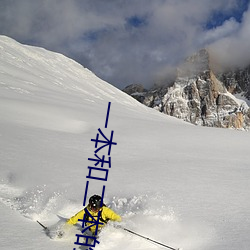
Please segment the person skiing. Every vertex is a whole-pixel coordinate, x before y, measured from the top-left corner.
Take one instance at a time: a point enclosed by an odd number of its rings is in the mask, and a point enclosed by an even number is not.
[[[75,225],[78,221],[79,219],[81,220],[85,219],[85,221],[88,221],[84,224],[87,226],[93,235],[96,231],[96,227],[98,226],[98,232],[104,227],[109,220],[114,221],[121,222],[122,219],[120,215],[116,214],[114,211],[109,208],[104,204],[102,204],[102,197],[98,195],[92,195],[89,200],[89,204],[83,209],[69,219],[68,218],[67,224]],[[99,223],[97,222],[98,218],[98,214],[100,211]],[[85,218],[84,217],[85,214]]]

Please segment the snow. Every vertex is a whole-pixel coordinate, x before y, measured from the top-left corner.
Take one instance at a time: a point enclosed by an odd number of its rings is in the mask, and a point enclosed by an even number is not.
[[[244,104],[245,102],[249,107],[250,105],[250,100],[248,100],[245,96],[244,98],[243,94],[236,94],[234,95],[239,101],[240,99],[240,102]]]
[[[195,126],[165,115],[144,106],[116,88],[100,79],[87,69],[62,55],[39,48],[22,45],[7,37],[0,36],[0,191],[1,232],[0,249],[74,249],[75,233],[80,231],[77,227],[69,228],[64,239],[51,239],[44,234],[42,228],[36,223],[37,219],[52,228],[59,220],[57,216],[70,217],[82,208],[89,163],[88,158],[93,157],[94,145],[91,139],[95,138],[99,127],[108,133],[114,130],[114,140],[118,144],[112,147],[112,164],[107,181],[104,202],[123,217],[122,226],[164,244],[185,250],[233,250],[237,249],[246,250],[250,249],[250,203],[249,132]],[[163,247],[109,225],[100,234],[100,244],[96,246],[96,250],[163,249]],[[88,195],[101,192],[103,181],[90,180]],[[108,103],[111,102],[111,106],[108,128],[104,128]]]

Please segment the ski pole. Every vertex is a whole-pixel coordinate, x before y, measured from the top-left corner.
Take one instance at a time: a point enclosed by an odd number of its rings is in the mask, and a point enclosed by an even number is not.
[[[149,238],[134,232],[128,229],[124,228],[121,228],[124,230],[130,233],[138,236],[147,240],[155,243],[162,246],[172,250],[182,250],[179,248],[174,248],[161,243],[157,241],[153,240]]]
[[[37,220],[37,223],[43,227],[45,231],[49,229],[48,228],[42,224],[42,223]]]

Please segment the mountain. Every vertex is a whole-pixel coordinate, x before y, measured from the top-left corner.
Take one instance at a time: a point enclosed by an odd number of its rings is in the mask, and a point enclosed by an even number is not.
[[[124,92],[128,93],[136,99],[147,106],[156,109],[165,114],[176,117],[188,122],[198,125],[213,127],[231,128],[240,129],[249,129],[250,125],[250,111],[247,98],[249,98],[250,80],[249,67],[242,70],[229,71],[221,73],[214,72],[209,52],[204,48],[186,60],[177,70],[177,75],[175,81],[169,86],[156,86],[149,90],[140,91],[136,90],[131,92],[133,85],[127,87]]]
[[[217,73],[217,75],[218,79],[224,83],[228,91],[233,94],[239,94],[247,99],[249,103],[250,97],[250,66],[247,66],[249,67],[235,69],[227,70],[226,70],[222,73]]]
[[[250,134],[242,131],[195,126],[147,107],[93,74],[87,69],[65,56],[41,48],[23,45],[7,37],[0,36],[0,202],[1,224],[0,249],[9,250],[51,249],[55,250],[80,249],[75,243],[77,234],[81,234],[81,224],[65,230],[65,238],[53,240],[47,237],[36,221],[40,221],[50,228],[56,227],[59,215],[68,218],[83,208],[83,202],[89,166],[95,166],[88,158],[94,158],[95,142],[91,141],[97,137],[99,129],[109,138],[113,130],[113,141],[118,144],[111,148],[111,164],[107,181],[90,180],[87,195],[87,199],[93,194],[99,194],[105,184],[104,203],[122,216],[123,221],[121,225],[128,229],[174,248],[180,247],[186,250],[233,250],[237,249],[248,250],[250,245],[250,230],[249,226],[250,210],[250,193],[249,148]],[[100,244],[96,245],[95,250],[153,250],[162,250],[162,247],[123,230],[114,228],[111,223],[101,232],[99,239]],[[107,111],[109,101],[111,104],[107,128],[105,128]],[[98,153],[98,157],[108,156],[105,148]]]

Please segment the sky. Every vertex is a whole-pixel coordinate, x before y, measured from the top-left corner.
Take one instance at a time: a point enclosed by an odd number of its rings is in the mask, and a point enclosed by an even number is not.
[[[38,46],[61,53],[75,60],[92,71],[98,76],[121,89],[132,83],[140,83],[149,88],[154,83],[164,82],[172,71],[181,61],[201,48],[210,48],[217,61],[226,64],[247,65],[250,61],[249,51],[250,47],[250,17],[249,0],[153,0],[74,0],[70,1],[64,0],[46,0],[42,1],[22,0],[0,0],[0,34],[9,36],[22,43]]]

